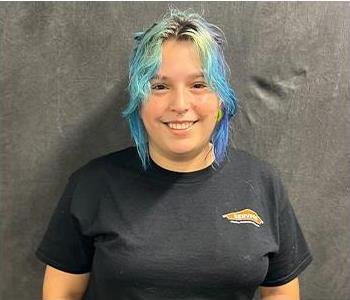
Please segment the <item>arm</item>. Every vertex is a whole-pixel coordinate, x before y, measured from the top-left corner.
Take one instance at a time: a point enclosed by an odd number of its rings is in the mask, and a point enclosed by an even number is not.
[[[291,281],[286,284],[280,286],[270,287],[265,287],[261,286],[260,288],[260,292],[261,300],[300,300],[299,289],[299,282],[298,278],[295,278],[295,279]]]
[[[80,274],[73,274],[64,272],[47,265],[44,278],[43,289],[43,300],[78,300],[82,299],[88,284],[89,278],[90,273]]]

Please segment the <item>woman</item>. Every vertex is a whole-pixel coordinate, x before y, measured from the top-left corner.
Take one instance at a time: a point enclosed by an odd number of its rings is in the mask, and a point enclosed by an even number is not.
[[[129,83],[130,103],[123,113],[128,120],[136,146],[114,152],[92,160],[73,173],[52,217],[46,233],[35,255],[47,264],[43,288],[43,299],[86,299],[91,300],[132,299],[253,299],[256,289],[260,289],[261,298],[266,300],[299,299],[298,276],[311,261],[311,256],[279,175],[272,165],[245,152],[229,147],[229,123],[236,111],[236,100],[227,78],[228,69],[223,54],[224,35],[219,29],[194,13],[172,9],[160,22],[156,23],[145,32],[135,34],[136,45],[131,57]]]

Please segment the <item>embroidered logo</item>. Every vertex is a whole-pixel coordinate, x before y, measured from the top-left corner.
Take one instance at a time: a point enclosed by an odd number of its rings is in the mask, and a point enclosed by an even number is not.
[[[227,213],[227,214],[222,215],[222,217],[227,219],[228,220],[232,223],[239,223],[237,224],[244,223],[249,223],[254,225],[258,227],[264,223],[263,221],[256,212],[252,210],[247,208],[240,211]]]

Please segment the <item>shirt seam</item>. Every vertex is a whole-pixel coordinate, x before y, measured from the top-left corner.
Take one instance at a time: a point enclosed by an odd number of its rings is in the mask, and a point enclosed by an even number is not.
[[[303,258],[292,271],[288,274],[280,278],[273,280],[267,281],[262,283],[261,286],[276,286],[284,284],[290,281],[296,277],[307,267],[312,260],[312,256],[310,253],[306,253],[306,254]]]

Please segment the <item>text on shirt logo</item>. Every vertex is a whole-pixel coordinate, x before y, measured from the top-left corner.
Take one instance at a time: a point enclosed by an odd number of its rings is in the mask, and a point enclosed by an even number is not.
[[[222,215],[222,217],[227,219],[228,220],[232,223],[239,223],[237,224],[243,223],[247,223],[252,224],[258,227],[260,227],[260,225],[264,224],[263,220],[260,217],[256,212],[250,209],[247,208],[236,212],[232,212]]]

